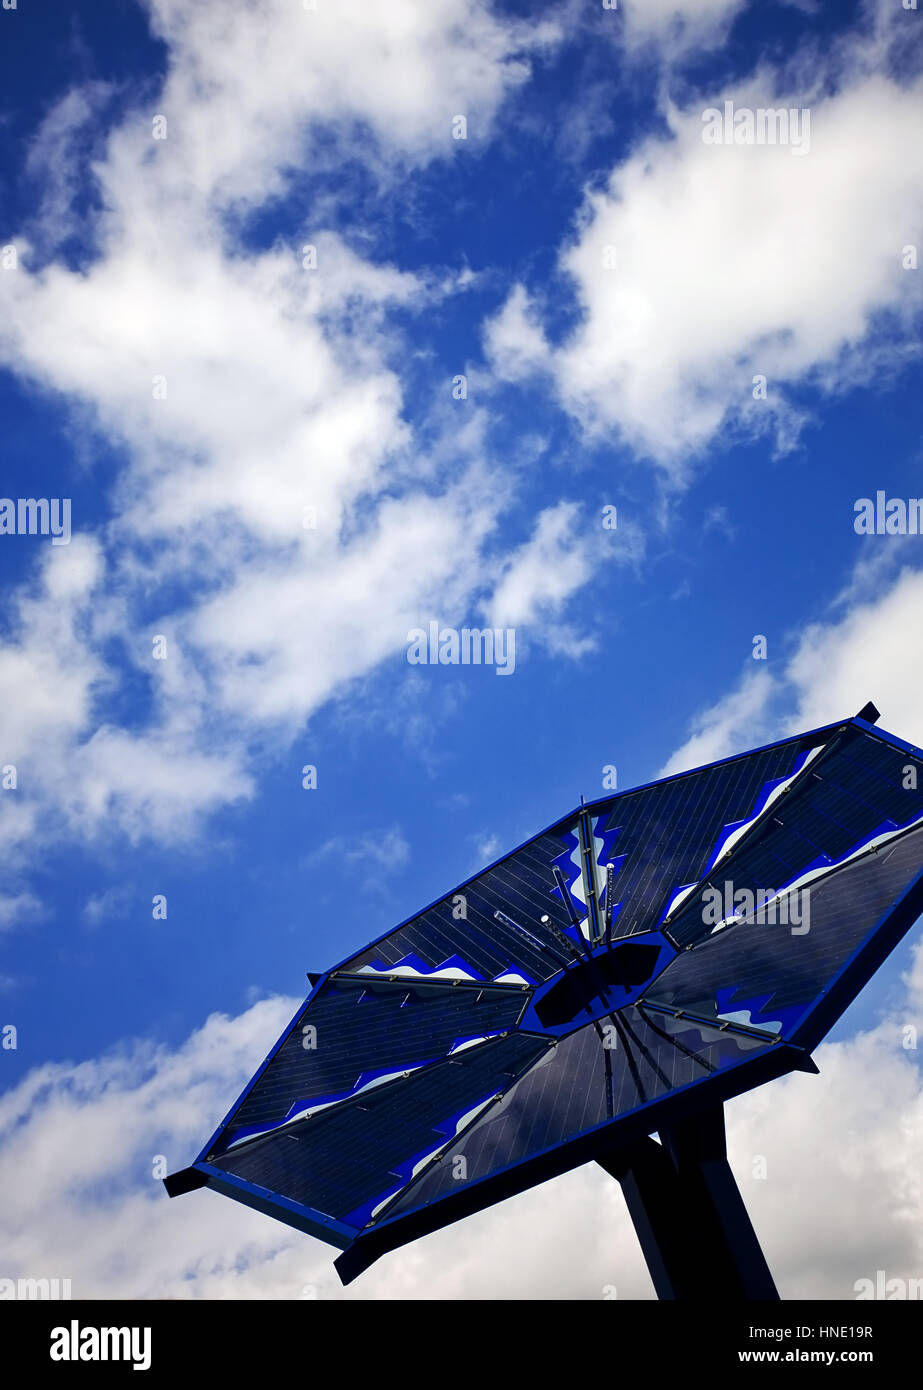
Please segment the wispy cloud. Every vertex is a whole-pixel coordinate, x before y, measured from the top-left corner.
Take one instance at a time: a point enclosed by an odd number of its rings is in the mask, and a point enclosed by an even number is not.
[[[25,890],[17,893],[0,893],[0,931],[8,931],[22,924],[39,920],[44,914],[45,910],[41,902],[33,893]]]
[[[368,831],[353,835],[340,835],[330,838],[310,853],[306,861],[313,864],[326,860],[337,860],[352,865],[362,863],[372,866],[377,872],[390,871],[403,867],[410,858],[410,844],[398,827],[394,826],[377,832]]]
[[[82,910],[82,917],[90,926],[97,926],[103,921],[123,917],[128,909],[131,899],[131,892],[125,887],[111,887],[99,894],[90,895]]]

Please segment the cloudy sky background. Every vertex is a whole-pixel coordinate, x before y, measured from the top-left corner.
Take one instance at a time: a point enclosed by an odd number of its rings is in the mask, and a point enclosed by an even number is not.
[[[388,1258],[343,1292],[328,1248],[206,1191],[169,1203],[153,1170],[189,1162],[304,995],[304,973],[345,956],[602,787],[602,767],[615,763],[622,788],[878,704],[884,728],[923,744],[923,537],[855,535],[855,499],[923,491],[919,373],[920,271],[905,268],[905,247],[923,244],[923,19],[896,0],[748,5],[741,0],[502,3],[245,0],[49,2],[0,13],[0,245],[16,247],[16,267],[0,271],[1,494],[73,498],[73,538],[0,537],[0,764],[16,764],[19,787],[0,793],[0,1023],[17,1026],[18,1048],[1,1052],[2,1276],[71,1277],[75,1296],[331,1298],[653,1296],[617,1184],[582,1169]],[[923,1274],[923,1088],[905,1030],[923,1015],[923,961],[910,936],[817,1054],[821,1077],[794,1076],[728,1105],[731,1158],[783,1296],[851,1298],[858,1278]],[[407,665],[407,631],[429,623],[516,627],[516,671]],[[811,108],[811,149],[705,145],[701,111],[724,103]],[[318,767],[318,789],[301,788],[304,764]],[[167,920],[152,919],[153,895],[167,895]],[[768,660],[751,659],[754,636],[767,637]]]

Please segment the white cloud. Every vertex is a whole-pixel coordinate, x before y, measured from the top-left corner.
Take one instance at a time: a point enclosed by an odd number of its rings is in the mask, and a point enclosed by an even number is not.
[[[654,42],[660,55],[677,58],[689,51],[712,48],[723,41],[733,20],[746,6],[747,0],[621,0],[618,8],[624,12],[625,39],[629,48]]]
[[[0,1100],[5,1142],[0,1153],[0,1170],[12,1196],[4,1214],[4,1271],[34,1269],[37,1277],[71,1278],[73,1297],[123,1296],[131,1288],[138,1297],[189,1296],[191,1279],[205,1292],[222,1284],[221,1213],[212,1203],[175,1214],[153,1174],[156,1155],[164,1155],[171,1170],[187,1163],[208,1136],[202,1130],[218,1122],[233,1096],[229,1093],[255,1069],[266,1050],[266,1039],[278,1034],[294,1010],[294,1001],[274,999],[262,1002],[234,1021],[216,1014],[175,1053],[139,1042],[82,1064],[47,1063],[31,1071],[22,1083]],[[287,1241],[266,1228],[261,1232],[245,1219],[232,1242],[239,1260],[268,1259]],[[191,1219],[197,1226],[201,1243],[179,1254],[173,1242]],[[100,1216],[107,1210],[123,1222],[119,1228]],[[44,1212],[56,1215],[46,1226]]]
[[[786,669],[786,678],[793,685],[798,705],[788,721],[791,726],[814,727],[858,711],[870,698],[880,710],[882,726],[910,741],[923,745],[923,712],[919,696],[923,685],[923,652],[917,639],[923,602],[923,572],[906,568],[879,598],[853,607],[837,624],[811,624]]]
[[[69,91],[47,117],[33,143],[30,171],[55,187],[18,243],[21,267],[1,280],[0,358],[18,374],[75,404],[75,424],[98,431],[127,458],[112,494],[113,519],[91,537],[74,497],[74,540],[42,565],[36,586],[13,597],[22,623],[0,652],[3,745],[25,764],[20,825],[3,813],[23,844],[41,804],[45,831],[186,837],[203,813],[252,794],[247,750],[268,732],[281,750],[314,711],[401,649],[421,610],[461,619],[505,563],[497,521],[512,489],[490,476],[477,407],[467,408],[465,427],[422,445],[407,422],[393,309],[418,313],[471,282],[464,269],[407,272],[366,259],[309,213],[296,214],[286,238],[248,253],[237,238],[242,216],[281,194],[298,173],[365,162],[381,187],[413,165],[460,156],[451,120],[465,113],[474,145],[487,139],[507,96],[528,77],[529,57],[557,41],[554,26],[497,19],[480,0],[449,0],[434,9],[405,0],[370,8],[353,0],[311,11],[285,0],[236,5],[149,0],[153,30],[168,43],[164,87],[102,137],[98,118],[109,90],[97,84]],[[74,219],[75,152],[89,150],[103,210],[90,227]],[[149,694],[150,716],[128,727],[107,713],[126,668]],[[69,221],[97,251],[80,269],[44,256],[68,237]],[[151,638],[168,636],[168,660],[151,660]],[[154,139],[153,115],[166,117],[166,139]],[[317,248],[316,270],[301,263],[307,244]],[[13,697],[28,684],[35,691],[29,706]]]
[[[114,604],[103,594],[105,571],[101,545],[91,536],[75,535],[68,547],[47,547],[34,584],[17,590],[11,603],[12,635],[0,648],[0,717],[6,758],[17,768],[16,806],[3,800],[9,850],[23,853],[38,829],[43,838],[66,832],[93,837],[115,819],[130,837],[168,837],[188,831],[202,811],[249,794],[250,783],[226,744],[209,752],[215,739],[180,707],[164,708],[147,731],[133,732],[99,722],[98,699],[111,691],[117,679],[98,653],[98,643],[108,635]],[[34,815],[37,804],[44,808],[40,828]]]
[[[25,890],[17,893],[0,893],[0,932],[9,930],[25,922],[35,921],[42,916],[44,910],[40,901],[33,893]]]
[[[494,627],[515,627],[532,623],[540,615],[557,615],[568,600],[591,576],[600,546],[598,536],[588,533],[578,505],[572,502],[561,502],[539,513],[533,536],[512,554],[486,608],[488,623]],[[585,644],[578,634],[556,627],[555,645],[579,653]]]
[[[350,138],[350,153],[354,155],[364,134],[370,145],[366,158],[381,154],[413,163],[454,152],[451,121],[458,114],[467,114],[470,139],[484,139],[506,94],[528,78],[528,54],[555,41],[557,31],[551,23],[516,24],[496,18],[480,0],[444,0],[439,6],[421,6],[413,0],[391,0],[388,5],[368,7],[362,0],[343,0],[311,10],[285,0],[231,6],[211,0],[191,8],[182,0],[148,0],[154,31],[168,42],[173,63],[159,109],[171,119],[169,139],[177,138],[180,155],[172,176],[177,186],[188,180],[222,198],[260,200],[279,189],[283,172],[305,159],[305,129],[312,126]],[[113,162],[115,174],[134,151],[119,149]],[[312,146],[310,156],[317,160],[321,150]]]
[[[904,1025],[920,1026],[923,1003],[921,967],[923,952],[918,944],[913,957],[914,973],[905,1007],[884,1018],[878,1026],[843,1042],[819,1046],[814,1055],[821,1076],[794,1074],[731,1103],[728,1110],[729,1157],[784,1299],[856,1299],[856,1282],[884,1268],[889,1278],[918,1279],[923,1265],[923,1188],[918,1157],[923,1139],[923,1084],[912,1052],[903,1050]],[[765,1180],[754,1177],[754,1161],[759,1155],[766,1159]]]
[[[104,921],[114,918],[124,917],[129,907],[131,896],[127,888],[112,887],[98,894],[92,894],[87,900],[82,910],[82,918],[93,927]]]
[[[497,856],[501,848],[500,838],[492,832],[471,837],[475,843],[477,867],[481,868],[486,864],[492,862]]]
[[[549,348],[540,324],[539,317],[523,286],[517,284],[496,316],[489,320],[485,326],[485,350],[498,376],[504,380],[514,381],[524,379],[543,366],[547,358]]]
[[[76,732],[86,724],[94,683],[102,678],[103,666],[81,638],[79,628],[83,607],[99,582],[103,568],[98,543],[86,537],[75,537],[69,546],[46,550],[37,584],[30,590],[20,590],[11,606],[11,639],[0,647],[0,708],[2,712],[5,758],[17,767],[21,785],[29,758],[53,736]],[[28,701],[23,698],[23,691],[29,691]]]
[[[636,565],[645,551],[643,534],[635,524],[623,522],[620,528],[603,529],[602,509],[588,515],[576,502],[562,501],[539,512],[532,535],[506,558],[484,610],[490,626],[538,630],[547,649],[575,660],[596,646],[596,638],[583,632],[579,623],[560,621],[572,597],[588,583],[603,560],[626,566]]]
[[[746,673],[737,687],[694,719],[692,733],[661,769],[659,776],[667,776],[711,763],[760,743],[767,703],[773,691],[773,680],[763,666],[754,664],[754,668]]]
[[[704,450],[723,431],[770,432],[782,451],[794,446],[803,418],[786,393],[791,385],[812,381],[827,391],[876,376],[914,351],[912,329],[921,301],[917,282],[901,265],[901,249],[914,239],[923,215],[923,151],[905,137],[923,118],[923,82],[899,84],[856,63],[833,95],[821,95],[822,73],[815,72],[802,89],[784,89],[768,67],[732,89],[709,93],[693,106],[665,109],[671,138],[650,138],[613,172],[605,189],[588,193],[575,238],[561,251],[561,268],[572,282],[583,318],[568,338],[554,346],[544,346],[539,309],[518,286],[485,333],[498,373],[515,379],[539,368],[549,372],[562,402],[591,434],[617,433],[637,451],[681,476],[686,459]],[[706,145],[701,112],[728,99],[738,107],[811,107],[810,148],[798,155],[787,145]],[[754,399],[754,378],[767,377],[768,399]]]
[[[410,855],[410,845],[398,826],[376,831],[352,835],[341,835],[330,838],[309,855],[309,863],[330,857],[350,864],[363,863],[370,865],[377,871],[397,869],[407,863]]]
[[[842,616],[807,626],[776,676],[760,662],[746,672],[734,688],[695,718],[691,735],[670,757],[661,776],[746,750],[764,741],[832,723],[857,713],[870,699],[880,711],[882,727],[907,740],[923,746],[923,719],[919,697],[923,672],[923,656],[915,636],[923,603],[923,571],[906,568],[876,593],[849,607]]]
[[[79,197],[81,180],[86,178],[89,158],[94,154],[93,140],[86,135],[113,92],[113,88],[104,82],[91,81],[72,88],[49,110],[29,144],[25,170],[38,189],[38,207],[29,225],[29,234],[44,248],[52,248],[71,237],[87,237],[90,223],[84,218],[75,218],[74,207]]]

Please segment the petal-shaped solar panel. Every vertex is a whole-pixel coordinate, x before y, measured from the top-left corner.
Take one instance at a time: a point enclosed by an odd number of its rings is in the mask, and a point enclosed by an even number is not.
[[[346,1282],[386,1251],[586,1161],[598,1160],[621,1181],[658,1293],[693,1298],[702,1283],[683,1246],[707,1241],[714,1253],[708,1292],[743,1297],[777,1297],[725,1160],[722,1101],[793,1069],[816,1070],[809,1055],[923,908],[923,792],[916,783],[923,752],[857,718],[582,806],[416,916],[315,980],[310,997],[191,1167],[165,1180],[171,1196],[205,1184],[342,1248],[337,1267]]]

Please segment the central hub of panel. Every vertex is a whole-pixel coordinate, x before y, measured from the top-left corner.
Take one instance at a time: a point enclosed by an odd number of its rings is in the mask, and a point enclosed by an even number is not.
[[[521,1029],[563,1035],[635,1002],[675,956],[676,952],[660,932],[648,932],[614,941],[608,949],[602,944],[591,947],[586,943],[584,957],[561,971],[536,990],[520,1022]]]

